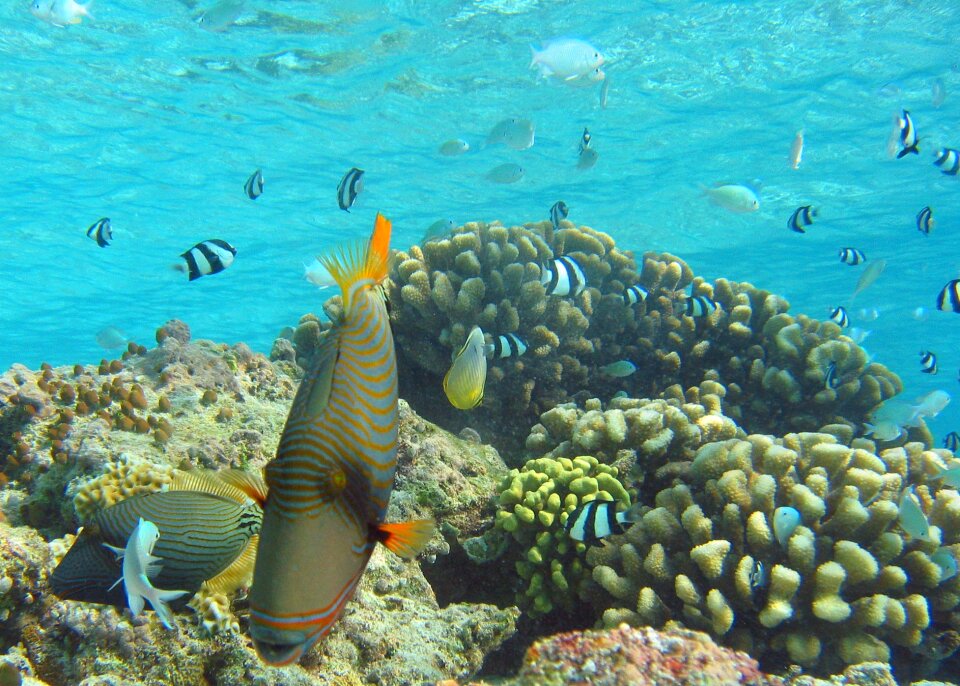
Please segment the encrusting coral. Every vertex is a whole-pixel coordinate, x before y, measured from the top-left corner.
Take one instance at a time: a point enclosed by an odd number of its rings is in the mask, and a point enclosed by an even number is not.
[[[960,628],[960,579],[930,559],[941,548],[960,555],[960,495],[953,489],[940,487],[932,477],[943,464],[943,456],[916,443],[875,453],[873,443],[859,438],[848,447],[829,434],[802,433],[776,438],[759,434],[706,444],[697,451],[687,482],[660,491],[639,522],[607,545],[591,548],[585,557],[594,581],[581,587],[583,597],[604,607],[603,624],[661,625],[672,619],[707,632],[760,659],[779,652],[791,661],[820,672],[866,661],[889,661],[893,649],[922,652],[926,639]],[[899,498],[912,483],[932,526],[925,540],[910,537],[899,524]],[[782,544],[775,535],[771,516],[777,507],[794,507],[802,522]]]

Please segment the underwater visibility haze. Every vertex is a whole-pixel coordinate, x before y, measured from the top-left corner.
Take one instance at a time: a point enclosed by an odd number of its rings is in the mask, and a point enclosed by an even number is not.
[[[19,0],[0,7],[4,227],[0,237],[0,414],[0,522],[26,527],[0,547],[35,551],[0,569],[0,614],[32,629],[0,629],[0,668],[56,685],[107,673],[163,684],[163,647],[171,635],[201,655],[210,633],[251,634],[268,663],[303,661],[271,673],[240,638],[214,668],[198,657],[176,675],[224,684],[244,673],[280,674],[278,683],[332,683],[332,666],[364,683],[423,683],[495,675],[532,684],[574,682],[578,654],[615,674],[627,659],[676,651],[715,655],[716,683],[775,683],[791,666],[821,678],[863,662],[879,663],[900,681],[957,676],[960,641],[960,464],[952,456],[960,441],[960,273],[960,3],[946,1],[610,2],[481,1],[129,0]],[[332,570],[317,595],[294,590],[307,580],[276,557],[253,574],[262,520],[271,550],[294,550]],[[522,654],[538,637],[594,627],[630,649],[614,658],[594,633]],[[91,642],[68,669],[49,657],[69,643],[65,626]],[[421,641],[372,624],[391,611],[395,625],[423,623]],[[328,518],[305,534],[291,523],[301,508]],[[706,634],[653,635],[671,618]],[[348,421],[349,407],[363,407],[379,419]],[[376,342],[350,339],[371,323]]]

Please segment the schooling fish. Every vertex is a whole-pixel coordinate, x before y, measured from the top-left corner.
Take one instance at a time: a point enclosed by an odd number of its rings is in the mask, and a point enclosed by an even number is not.
[[[165,591],[153,587],[149,578],[159,573],[161,558],[152,555],[156,543],[160,535],[155,524],[140,518],[124,549],[106,544],[103,545],[115,553],[118,559],[123,559],[122,575],[113,586],[123,583],[131,613],[136,617],[144,609],[145,601],[149,602],[165,628],[172,629],[172,612],[166,603],[189,593],[183,590]]]
[[[902,158],[908,154],[919,154],[918,146],[919,142],[912,119],[908,111],[903,110],[902,115],[898,120],[900,136],[900,141],[902,148],[897,155],[898,159]]]
[[[589,78],[604,62],[604,57],[599,51],[587,42],[576,39],[555,39],[545,43],[543,49],[539,51],[531,46],[532,57],[529,68],[538,68],[540,77],[545,78],[551,77],[564,81],[572,81],[585,77]]]
[[[942,481],[947,485],[953,488],[960,488],[960,467],[951,467],[951,468],[940,470],[934,478]],[[960,440],[957,436],[956,432],[952,432],[944,439],[945,447],[955,453],[957,444]],[[954,436],[950,442],[954,447],[947,446],[947,438]]]
[[[89,10],[92,5],[92,1],[82,6],[73,0],[34,0],[30,6],[30,10],[32,14],[42,20],[59,27],[81,23],[83,17],[94,19]]]
[[[420,243],[425,243],[437,238],[448,235],[453,230],[458,227],[456,223],[453,219],[440,219],[431,224],[425,231]]]
[[[921,372],[927,374],[935,375],[938,371],[937,364],[937,357],[934,352],[926,351],[921,351],[920,354]]]
[[[686,298],[685,315],[696,318],[708,316],[718,309],[719,305],[711,299],[701,294],[696,296],[691,296]]]
[[[562,256],[555,259],[549,264],[542,266],[540,281],[545,288],[547,296],[553,295],[562,296],[577,296],[583,291],[587,284],[586,277],[580,265],[570,256]]]
[[[129,340],[125,333],[113,326],[108,326],[101,330],[96,335],[96,341],[103,349],[116,349],[127,345]]]
[[[560,221],[567,218],[569,213],[569,209],[567,205],[564,201],[560,200],[552,205],[549,212],[551,222],[553,226],[554,230],[558,230],[560,226]]]
[[[599,367],[600,373],[606,376],[617,378],[623,378],[631,375],[637,371],[637,366],[632,362],[628,360],[621,360]]]
[[[446,156],[456,156],[461,155],[469,151],[470,147],[469,143],[461,139],[450,139],[439,146],[439,154]]]
[[[735,213],[745,213],[757,211],[761,205],[756,191],[752,188],[744,185],[734,184],[719,184],[711,188],[703,188],[702,191],[712,203]]]
[[[503,144],[510,148],[517,150],[523,150],[532,147],[535,141],[535,126],[533,122],[527,119],[519,118],[508,118],[497,123],[490,131],[487,138],[487,145]]]
[[[788,228],[795,232],[801,233],[805,233],[805,228],[813,224],[813,218],[818,216],[817,210],[811,206],[808,205],[797,208],[793,213],[787,222]]]
[[[486,351],[483,333],[479,326],[474,325],[461,349],[455,357],[443,380],[443,387],[446,395],[451,404],[458,409],[469,410],[479,405],[483,398],[487,369]]]
[[[610,84],[610,78],[605,78],[601,87],[599,96],[600,100],[600,107],[605,110],[607,106]]]
[[[491,356],[497,358],[503,358],[523,356],[527,349],[527,345],[525,341],[514,333],[509,333],[493,337],[492,343],[484,345],[484,351],[487,356]]]
[[[597,544],[604,538],[611,535],[622,533],[628,524],[632,524],[640,519],[642,505],[638,502],[626,510],[618,512],[614,501],[602,501],[594,500],[579,507],[569,514],[564,525],[565,532],[574,540],[590,544]]]
[[[236,21],[246,9],[246,0],[222,0],[206,10],[198,19],[197,23],[202,27],[210,31],[219,32],[224,31]]]
[[[950,431],[944,438],[942,442],[942,447],[952,452],[956,452],[960,446],[960,435],[955,431]]]
[[[363,183],[362,179],[364,171],[358,168],[353,167],[344,175],[337,187],[337,199],[339,208],[348,212],[356,201],[358,196],[363,191]]]
[[[829,318],[832,321],[842,328],[846,328],[849,324],[849,318],[846,309],[842,306],[836,306],[831,312]]]
[[[176,269],[188,272],[189,280],[192,281],[204,276],[221,272],[230,266],[233,262],[237,251],[232,245],[220,239],[210,239],[199,243],[180,255],[185,260],[185,265],[177,265]]]
[[[916,225],[918,230],[925,235],[929,235],[934,226],[935,222],[933,217],[931,208],[927,205],[916,215]]]
[[[244,191],[248,198],[255,201],[263,192],[264,180],[260,169],[257,169],[247,180],[244,185]]]
[[[113,239],[112,232],[111,222],[109,218],[105,217],[100,219],[88,228],[86,235],[95,241],[99,247],[103,248],[109,246],[112,239]]]
[[[913,485],[902,491],[899,503],[899,522],[903,530],[912,538],[924,541],[930,541],[929,528],[929,522],[913,492]]]
[[[859,278],[855,288],[851,296],[851,301],[860,293],[872,285],[884,271],[887,263],[883,258],[874,261],[866,267]]]
[[[523,176],[525,172],[523,167],[514,163],[505,163],[495,167],[486,173],[486,178],[494,183],[505,184],[510,184],[519,181]]]
[[[939,582],[943,583],[957,575],[958,569],[958,563],[950,548],[942,547],[930,555],[930,560],[940,567],[941,571]]]
[[[600,154],[593,148],[587,147],[580,151],[578,157],[577,168],[582,170],[584,169],[588,169],[594,166],[598,160]]]
[[[831,361],[828,365],[824,377],[824,387],[827,389],[835,389],[841,384],[837,374],[837,366],[835,361]]]
[[[338,253],[320,258],[342,288],[342,307],[340,315],[318,344],[313,367],[300,384],[279,442],[276,458],[265,468],[269,494],[265,507],[260,541],[250,594],[250,633],[260,658],[272,665],[293,663],[330,631],[353,595],[377,542],[403,557],[413,558],[428,542],[436,528],[431,520],[384,523],[396,468],[398,432],[397,367],[394,344],[381,283],[387,278],[391,223],[378,213],[370,242],[341,249]]]
[[[936,151],[936,158],[934,164],[941,168],[942,174],[956,176],[960,173],[960,153],[955,149],[943,148]]]
[[[791,146],[790,157],[791,168],[795,170],[799,168],[802,158],[804,142],[804,130],[800,129],[796,134]]]
[[[935,109],[939,109],[945,100],[946,96],[946,90],[944,82],[942,78],[936,78],[931,86],[931,104]]]
[[[637,284],[626,288],[623,294],[624,303],[628,306],[630,306],[639,302],[644,302],[649,295],[649,291],[641,285]]]
[[[860,264],[867,259],[861,250],[849,247],[839,249],[839,257],[841,262],[851,266],[855,266]]]
[[[960,280],[955,279],[948,282],[940,291],[937,298],[937,309],[943,311],[951,311],[955,313],[960,313]]]

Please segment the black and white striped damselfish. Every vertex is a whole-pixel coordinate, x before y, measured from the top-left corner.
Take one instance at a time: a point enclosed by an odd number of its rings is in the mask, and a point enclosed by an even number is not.
[[[832,321],[842,328],[846,328],[849,324],[849,317],[846,309],[842,306],[836,306],[831,312],[829,318]]]
[[[644,302],[649,294],[649,290],[639,284],[635,284],[626,288],[623,294],[623,298],[626,305],[629,306],[633,305],[639,302]]]
[[[339,208],[347,212],[355,203],[358,196],[363,191],[363,183],[362,179],[364,171],[358,168],[353,167],[344,175],[337,187],[337,199]]]
[[[112,239],[113,239],[110,219],[106,217],[100,219],[88,228],[86,235],[95,241],[100,248],[109,246]]]
[[[950,431],[944,438],[942,442],[942,447],[952,452],[956,453],[960,447],[960,435],[955,431]]]
[[[527,349],[527,345],[525,341],[517,335],[512,333],[494,336],[491,343],[484,345],[484,352],[488,357],[503,358],[523,356]]]
[[[902,148],[897,155],[898,159],[902,158],[908,154],[919,154],[918,146],[919,142],[912,118],[907,110],[903,110],[902,115],[898,120],[900,132],[900,141]]]
[[[813,218],[818,216],[817,210],[808,204],[807,206],[802,206],[796,209],[788,220],[787,225],[792,231],[799,233],[805,233],[805,228],[813,224]]]
[[[942,173],[946,175],[957,176],[960,171],[960,153],[957,149],[943,148],[936,152],[936,158],[934,164],[940,168]]]
[[[932,210],[929,206],[925,206],[916,216],[916,225],[918,230],[925,235],[929,235],[934,226],[935,222],[932,214]]]
[[[185,260],[185,265],[176,265],[178,270],[187,272],[190,282],[204,276],[221,272],[232,264],[237,252],[235,248],[226,241],[219,239],[211,239],[198,243],[180,255]]]
[[[570,256],[562,256],[543,266],[542,266],[540,282],[546,288],[546,295],[569,296],[575,296],[580,294],[586,286],[586,277],[580,265]]]
[[[594,500],[579,507],[569,514],[563,528],[572,539],[589,544],[596,544],[602,539],[608,536],[622,533],[628,525],[640,520],[642,504],[638,503],[623,511],[617,511],[617,503],[613,501],[602,501]]]
[[[943,311],[951,311],[955,313],[960,313],[960,280],[955,279],[948,282],[940,291],[937,298],[937,309]]]
[[[934,375],[938,373],[937,361],[937,357],[935,353],[928,351],[921,351],[920,354],[921,371],[922,373]]]
[[[567,218],[569,213],[569,209],[567,205],[564,201],[560,200],[555,203],[550,209],[550,219],[553,226],[554,230],[558,230],[560,225],[560,221]]]
[[[824,387],[827,389],[836,389],[840,384],[840,380],[837,375],[837,366],[835,361],[831,361],[828,365],[824,377]]]
[[[431,519],[389,524],[385,521],[397,464],[399,410],[396,353],[382,285],[388,274],[391,222],[378,213],[371,239],[319,258],[341,288],[343,309],[317,345],[312,368],[300,383],[279,442],[276,457],[265,467],[269,496],[265,504],[260,542],[249,597],[251,638],[261,659],[272,665],[294,663],[319,640],[327,635],[351,599],[378,541],[401,557],[414,558],[430,539],[436,527]]]
[[[686,298],[685,315],[696,318],[709,316],[720,307],[717,303],[708,297],[701,295],[691,296]]]
[[[839,258],[842,263],[853,266],[859,265],[866,260],[866,256],[861,250],[851,247],[846,247],[839,250]]]
[[[244,185],[244,191],[248,198],[255,200],[263,193],[264,181],[261,170],[257,169],[247,180]]]

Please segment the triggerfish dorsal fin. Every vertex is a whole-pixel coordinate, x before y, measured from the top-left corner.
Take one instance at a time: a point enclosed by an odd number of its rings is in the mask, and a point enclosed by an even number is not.
[[[433,519],[421,519],[395,523],[382,523],[376,526],[375,535],[382,544],[400,557],[406,559],[413,559],[426,547],[436,530],[436,525]]]
[[[204,493],[227,499],[240,504],[247,504],[251,499],[245,492],[236,486],[221,479],[216,471],[195,469],[187,471],[177,471],[169,487],[169,491],[191,491]]]
[[[350,313],[353,302],[353,287],[358,281],[369,280],[378,285],[386,278],[389,260],[389,245],[392,223],[378,212],[376,217],[374,231],[367,244],[358,243],[345,247],[334,253],[317,257],[320,264],[327,269],[342,291],[344,313]]]
[[[229,566],[216,576],[204,582],[203,587],[210,592],[231,595],[244,586],[249,586],[252,581],[254,567],[259,539],[259,534],[254,534],[249,540],[247,545],[243,551]]]
[[[256,502],[262,507],[266,500],[268,490],[265,482],[260,473],[256,472],[239,469],[224,469],[215,473],[218,479],[238,489],[251,499]]]

